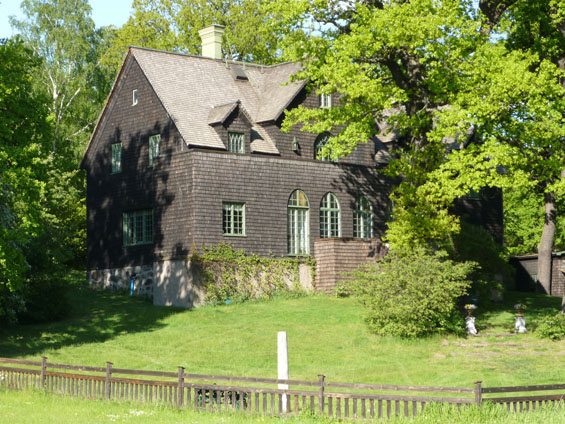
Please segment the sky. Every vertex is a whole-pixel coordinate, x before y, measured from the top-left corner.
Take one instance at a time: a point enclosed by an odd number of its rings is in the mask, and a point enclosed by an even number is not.
[[[89,0],[92,10],[92,17],[95,23],[96,27],[106,26],[112,24],[118,27],[122,26],[127,20],[130,14],[132,0]],[[23,16],[20,11],[21,0],[0,0],[0,38],[9,38],[14,34],[9,23],[9,16],[15,15],[20,20]]]

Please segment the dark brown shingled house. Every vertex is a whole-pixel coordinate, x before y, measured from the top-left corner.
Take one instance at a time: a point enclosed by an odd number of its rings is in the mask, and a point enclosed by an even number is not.
[[[330,264],[317,270],[318,289],[334,284],[333,269],[344,270],[355,256],[368,257],[385,229],[388,183],[379,171],[379,161],[386,156],[388,140],[376,139],[358,146],[348,157],[333,162],[316,154],[327,140],[327,134],[306,134],[297,130],[283,134],[280,130],[285,111],[300,104],[313,108],[331,107],[332,97],[306,93],[305,82],[288,82],[300,65],[294,63],[266,66],[230,62],[220,58],[221,26],[213,26],[201,31],[204,57],[131,47],[128,52],[83,158],[82,166],[87,172],[87,266],[90,283],[105,286],[128,286],[132,274],[136,274],[137,290],[153,295],[155,303],[191,306],[199,302],[184,283],[186,259],[191,248],[227,242],[235,248],[261,255],[290,256],[315,255]]]

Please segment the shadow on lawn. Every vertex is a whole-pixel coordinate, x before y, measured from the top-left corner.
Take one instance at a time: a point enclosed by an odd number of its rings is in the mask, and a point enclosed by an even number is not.
[[[482,311],[478,310],[477,316],[480,321],[483,328],[503,327],[507,327],[513,331],[516,312],[513,307],[516,303],[524,303],[527,307],[525,314],[529,329],[534,330],[542,318],[548,315],[556,315],[561,309],[561,304],[562,298],[529,292],[508,291],[505,294],[503,302],[493,302],[489,305],[487,310]],[[506,315],[508,319],[502,321]],[[507,312],[507,314],[502,313]]]
[[[0,357],[19,357],[29,355],[39,355],[48,350],[58,349],[67,346],[103,342],[122,334],[151,331],[164,327],[163,320],[169,316],[187,310],[181,308],[153,306],[148,299],[136,298],[120,293],[96,291],[82,285],[74,285],[69,291],[69,298],[73,309],[65,320],[41,324],[23,325],[6,329],[0,329]]]

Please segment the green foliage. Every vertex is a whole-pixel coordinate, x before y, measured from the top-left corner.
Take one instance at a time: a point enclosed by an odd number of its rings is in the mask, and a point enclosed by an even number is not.
[[[456,308],[456,301],[466,293],[470,286],[469,275],[478,267],[474,262],[457,263],[446,258],[446,254],[441,252],[429,253],[422,249],[415,249],[400,255],[392,252],[375,264],[365,265],[352,273],[351,290],[367,310],[367,323],[375,334],[408,337],[421,337],[432,333],[455,332],[464,330],[464,323]]]
[[[222,46],[225,57],[235,60],[266,64],[273,64],[280,55],[280,44],[286,22],[287,11],[278,10],[273,6],[274,0],[241,0],[235,1],[223,0],[213,3],[202,0],[195,1],[179,0],[133,0],[133,14],[126,23],[117,31],[103,62],[115,69],[119,68],[127,49],[131,45],[195,54],[201,54],[201,41],[198,31],[212,24],[224,25],[225,29]]]
[[[559,340],[563,340],[565,337],[565,314],[559,313],[555,315],[549,315],[542,319],[539,325],[535,331],[539,336],[543,338],[547,338],[555,341]]]
[[[69,315],[71,308],[67,293],[68,291],[68,282],[56,276],[51,275],[47,277],[35,277],[27,284],[23,290],[23,297],[25,300],[25,310],[20,313],[18,321],[23,324],[28,323],[50,322],[64,318]]]
[[[15,293],[22,288],[26,280],[29,269],[29,264],[26,258],[25,249],[31,239],[42,234],[42,216],[41,199],[45,189],[45,174],[47,159],[47,148],[51,131],[47,118],[46,99],[41,94],[32,92],[33,76],[41,62],[33,53],[20,42],[15,40],[0,40],[0,244],[0,321],[10,321],[21,308],[21,296]]]
[[[247,256],[243,250],[234,250],[230,244],[221,243],[216,246],[204,247],[202,254],[195,252],[191,255],[190,260],[201,265],[205,287],[205,300],[214,303],[223,303],[229,300],[233,302],[240,302],[255,299],[268,299],[280,294],[293,295],[299,295],[304,292],[298,280],[298,272],[299,260],[288,258],[277,259],[273,258],[264,258],[254,255]]]
[[[460,222],[450,209],[454,201],[472,190],[478,191],[483,187],[526,187],[535,191],[541,200],[544,193],[564,193],[561,170],[565,159],[563,111],[565,107],[565,91],[562,84],[565,43],[561,30],[565,14],[560,1],[544,0],[537,2],[515,1],[510,9],[502,2],[499,9],[491,7],[493,2],[480,2],[481,11],[477,10],[477,2],[424,0],[380,2],[353,1],[337,6],[331,2],[296,0],[291,5],[319,26],[307,36],[288,37],[288,58],[302,61],[305,69],[297,76],[308,79],[310,89],[320,93],[340,93],[340,102],[330,109],[295,108],[287,113],[283,128],[287,130],[296,125],[309,132],[331,131],[334,136],[328,142],[333,156],[342,156],[380,132],[394,131],[398,136],[397,155],[384,171],[398,182],[392,193],[396,211],[385,236],[392,249],[405,249],[415,246],[446,246],[451,236],[460,231]]]
[[[541,238],[542,229],[544,221],[544,212],[543,199],[536,192],[517,188],[505,190],[504,195],[504,229],[505,249],[509,255],[531,254],[537,252],[537,248]],[[561,214],[565,209],[565,199],[561,198],[556,202],[557,214],[556,221],[557,219],[556,232],[554,242],[554,250],[558,251],[565,250],[565,217]]]
[[[485,301],[491,297],[493,291],[502,293],[505,287],[500,283],[505,282],[508,286],[513,280],[514,270],[508,263],[502,247],[494,241],[491,234],[482,227],[462,222],[461,232],[453,236],[451,248],[448,250],[452,259],[458,262],[471,261],[476,263],[480,266],[469,276],[473,282],[470,291],[481,299]]]

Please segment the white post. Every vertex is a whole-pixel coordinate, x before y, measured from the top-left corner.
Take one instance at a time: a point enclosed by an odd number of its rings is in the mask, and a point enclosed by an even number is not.
[[[285,331],[279,331],[278,334],[278,379],[289,379],[288,355],[287,340],[287,335]],[[285,395],[282,399],[282,412],[287,412],[287,396]],[[282,390],[288,390],[289,386],[285,384],[279,384],[278,388]]]

